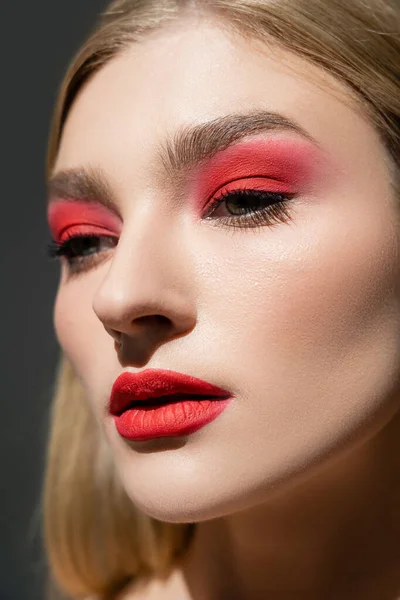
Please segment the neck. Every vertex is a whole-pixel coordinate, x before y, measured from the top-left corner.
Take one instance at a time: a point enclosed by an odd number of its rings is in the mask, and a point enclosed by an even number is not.
[[[181,575],[187,596],[191,600],[261,600],[291,600],[319,600],[339,597],[343,600],[396,600],[400,595],[400,412],[378,434],[321,469],[306,481],[289,490],[283,492],[263,504],[230,516],[198,523],[192,544],[181,565]]]

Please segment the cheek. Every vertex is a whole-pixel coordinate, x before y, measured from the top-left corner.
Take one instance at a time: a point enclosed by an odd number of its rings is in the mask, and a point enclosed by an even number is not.
[[[112,367],[113,350],[112,345],[108,340],[108,336],[92,309],[91,298],[92,291],[87,289],[86,283],[82,277],[79,282],[60,287],[54,304],[53,319],[55,333],[63,353],[69,361],[80,384],[84,391],[84,398],[100,430],[103,428],[102,415],[107,396],[106,391],[113,376],[113,372],[108,372]]]
[[[213,335],[223,341],[234,373],[240,373],[249,383],[249,373],[262,383],[285,382],[290,375],[294,387],[297,381],[324,383],[328,377],[337,378],[334,384],[346,394],[346,386],[352,386],[351,377],[356,377],[356,368],[377,371],[377,356],[383,370],[398,359],[397,341],[400,329],[398,246],[397,235],[392,225],[395,217],[381,208],[370,210],[364,197],[364,214],[356,210],[357,202],[353,197],[346,210],[333,203],[300,207],[292,224],[265,229],[260,232],[245,231],[234,234],[227,250],[214,232],[208,243],[203,242],[201,247],[211,249],[209,258],[204,261],[204,279],[208,284],[207,305],[213,322]]]
[[[60,287],[55,300],[53,315],[53,320],[56,337],[63,352],[72,364],[75,370],[80,376],[80,367],[82,355],[82,346],[77,338],[78,324],[81,320],[80,309],[73,300],[72,295],[66,292],[64,288]],[[70,308],[74,306],[73,310]]]
[[[96,356],[92,348],[99,347],[101,328],[98,320],[91,307],[91,291],[82,277],[80,281],[60,286],[58,290],[54,305],[53,318],[55,333],[62,350],[69,360],[79,378],[84,384],[88,381],[91,371],[96,366]]]
[[[282,473],[282,469],[309,464],[313,456],[321,458],[359,435],[366,435],[366,424],[371,423],[376,428],[390,417],[400,374],[400,301],[398,271],[398,238],[393,226],[394,217],[381,209],[358,211],[354,200],[343,212],[336,205],[303,207],[292,225],[285,225],[255,233],[250,231],[235,233],[229,241],[218,233],[205,232],[198,249],[203,248],[203,293],[203,313],[209,320],[205,329],[210,334],[206,339],[209,355],[238,398],[227,427],[237,446],[257,456],[263,447],[261,470],[271,467],[271,472]]]

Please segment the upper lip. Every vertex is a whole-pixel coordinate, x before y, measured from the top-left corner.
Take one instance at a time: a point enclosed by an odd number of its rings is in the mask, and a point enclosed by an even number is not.
[[[145,402],[157,398],[167,396],[171,396],[169,400],[178,395],[185,398],[196,396],[197,399],[206,398],[228,398],[232,396],[231,392],[227,391],[207,382],[191,376],[169,370],[161,369],[147,369],[138,373],[124,372],[115,381],[112,388],[109,405],[109,412],[113,415],[119,415],[135,402]]]

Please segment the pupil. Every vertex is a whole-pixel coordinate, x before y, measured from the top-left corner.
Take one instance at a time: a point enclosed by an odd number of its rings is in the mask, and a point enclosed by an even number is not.
[[[226,203],[228,210],[233,214],[243,214],[260,209],[260,200],[255,194],[248,196],[243,194],[237,193],[232,195]]]
[[[75,240],[74,249],[77,254],[91,254],[95,252],[94,246],[98,246],[98,242],[95,238],[91,237],[86,237],[79,239]]]

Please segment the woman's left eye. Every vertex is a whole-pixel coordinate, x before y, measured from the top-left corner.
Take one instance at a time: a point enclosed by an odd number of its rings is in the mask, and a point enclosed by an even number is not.
[[[230,228],[235,227],[243,228],[247,227],[268,226],[279,223],[287,223],[291,218],[291,200],[295,194],[286,194],[255,189],[240,189],[225,191],[214,200],[208,208],[203,218],[215,221],[217,225],[225,226]]]

